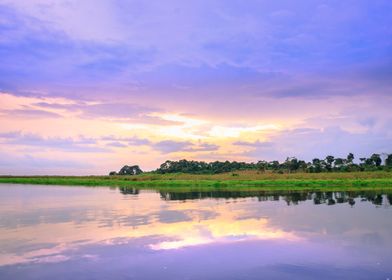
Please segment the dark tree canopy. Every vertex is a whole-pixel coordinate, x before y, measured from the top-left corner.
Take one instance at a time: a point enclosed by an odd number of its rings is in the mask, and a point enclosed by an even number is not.
[[[171,161],[169,160],[163,163],[157,170],[158,173],[177,173],[181,172],[184,173],[207,174],[212,174],[228,172],[239,170],[256,169],[258,165],[253,163],[237,162],[236,161],[230,162],[229,161],[221,162],[217,161],[208,163],[201,161],[189,161],[184,159],[177,161]]]
[[[392,154],[389,154],[386,159],[385,162],[386,166],[391,167],[392,167]]]
[[[256,163],[251,163],[232,161],[220,161],[208,162],[182,159],[177,161],[168,160],[161,164],[159,168],[153,172],[164,174],[165,173],[179,173],[202,174],[214,174],[244,170],[256,170],[259,172],[265,172],[267,171],[281,173],[304,172],[312,173],[329,172],[346,172],[365,171],[388,170],[392,170],[392,154],[386,155],[384,166],[380,154],[373,154],[368,158],[362,157],[359,164],[353,162],[355,154],[349,153],[346,158],[340,158],[329,155],[324,159],[314,158],[310,163],[295,157],[287,157],[285,161],[281,163],[278,161],[267,161],[261,160]],[[138,165],[127,166],[126,164],[119,172],[112,171],[109,175],[137,175],[143,172]]]
[[[324,159],[315,158],[310,162],[300,160],[295,157],[288,157],[282,164],[278,161],[271,161],[269,162],[261,160],[256,163],[251,163],[232,161],[233,162],[227,161],[222,162],[218,161],[212,162],[196,161],[183,159],[178,161],[174,161],[168,160],[162,164],[160,166],[156,171],[158,173],[181,173],[204,174],[213,174],[243,170],[256,170],[263,172],[269,170],[273,172],[283,173],[300,172],[318,173],[321,172],[343,172],[380,170],[380,168],[385,168],[392,167],[392,155],[388,156],[385,162],[385,166],[382,166],[382,161],[379,154],[374,154],[368,158],[361,158],[361,163],[357,164],[353,162],[355,157],[353,153],[349,153],[346,158],[340,158],[329,155]]]
[[[126,165],[122,167],[118,173],[114,171],[110,172],[109,175],[138,175],[142,173],[144,173],[143,172],[138,165],[134,165],[130,166]]]
[[[374,164],[374,165],[379,166],[381,165],[382,161],[382,160],[379,154],[373,154],[370,159],[371,159]]]
[[[354,154],[353,153],[349,153],[347,157],[347,162],[351,164],[352,163],[353,163],[354,158]]]

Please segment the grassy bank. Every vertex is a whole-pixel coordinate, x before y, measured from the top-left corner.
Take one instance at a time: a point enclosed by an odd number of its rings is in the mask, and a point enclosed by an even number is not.
[[[375,188],[392,189],[392,172],[364,172],[342,173],[299,173],[289,174],[261,173],[254,171],[242,171],[242,172],[208,175],[180,174],[162,174],[146,173],[135,176],[32,176],[30,177],[0,176],[0,183],[35,184],[53,185],[94,186],[130,187],[141,188],[168,189],[184,190],[203,189],[207,190],[214,189],[224,189],[233,190],[242,189],[277,190],[296,190],[311,189],[334,190],[373,189]]]

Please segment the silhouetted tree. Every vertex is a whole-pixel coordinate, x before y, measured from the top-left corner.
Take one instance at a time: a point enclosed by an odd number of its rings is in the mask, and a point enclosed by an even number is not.
[[[219,161],[209,162],[188,160],[184,159],[177,161],[168,160],[161,164],[159,168],[155,171],[158,173],[182,173],[205,174],[213,174],[243,170],[256,170],[264,172],[268,170],[274,172],[283,173],[300,172],[315,172],[338,171],[343,172],[371,170],[382,170],[382,160],[379,154],[374,154],[369,158],[364,157],[360,158],[361,164],[357,164],[353,163],[354,157],[353,153],[349,153],[346,158],[336,158],[331,155],[327,156],[324,161],[317,158],[307,163],[294,157],[288,157],[283,163],[279,163],[279,161],[271,161],[269,162],[261,160],[256,163],[251,163],[232,161],[234,162],[226,161],[223,162]],[[385,159],[385,169],[392,167],[392,154]],[[119,175],[124,174],[124,172],[120,170]],[[117,173],[111,172],[111,176]],[[132,172],[130,173],[138,174],[138,172]]]
[[[325,160],[327,164],[326,167],[327,170],[330,171],[332,170],[332,165],[334,161],[334,156],[329,156],[331,155],[327,156]]]
[[[126,165],[122,167],[118,173],[118,175],[138,175],[142,173],[143,172],[138,165],[136,165],[130,166]]]
[[[385,162],[386,166],[388,167],[392,167],[392,154],[389,154],[386,159]]]
[[[382,161],[381,156],[380,158],[380,154],[373,154],[370,158],[374,164],[374,165],[378,166],[377,167],[381,165]]]
[[[347,163],[352,164],[354,159],[355,158],[353,153],[349,153],[347,157]]]

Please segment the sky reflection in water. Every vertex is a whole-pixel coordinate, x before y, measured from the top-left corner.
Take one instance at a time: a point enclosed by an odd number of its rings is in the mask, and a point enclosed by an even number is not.
[[[241,192],[171,193],[100,188],[5,185],[0,185],[0,279],[65,279],[106,278],[127,279],[300,279],[326,278],[386,279],[392,277],[392,209],[390,205],[392,195],[385,192],[337,193],[283,193]]]

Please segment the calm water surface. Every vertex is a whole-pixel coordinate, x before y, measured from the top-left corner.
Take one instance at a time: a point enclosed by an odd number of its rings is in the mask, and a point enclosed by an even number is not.
[[[309,193],[223,192],[185,193],[127,190],[104,188],[16,185],[0,184],[0,279],[208,279],[392,279],[392,193],[383,192]]]

